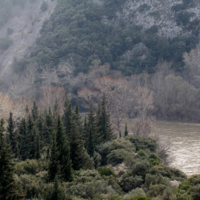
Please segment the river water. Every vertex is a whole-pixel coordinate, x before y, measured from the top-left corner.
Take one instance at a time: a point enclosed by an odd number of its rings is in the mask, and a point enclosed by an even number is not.
[[[195,174],[200,174],[200,124],[194,123],[182,123],[174,122],[158,121],[155,123],[155,127],[153,131],[157,135],[159,135],[161,141],[167,144],[169,147],[168,156],[169,154],[169,165],[178,169],[179,169],[184,172],[189,176]]]

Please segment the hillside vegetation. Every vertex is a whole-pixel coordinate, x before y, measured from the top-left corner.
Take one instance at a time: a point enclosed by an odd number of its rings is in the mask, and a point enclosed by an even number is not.
[[[122,71],[125,75],[129,75],[142,72],[153,73],[156,65],[159,59],[163,59],[173,63],[172,68],[180,73],[184,68],[184,63],[182,58],[183,52],[188,52],[195,47],[198,42],[198,31],[195,24],[198,24],[198,20],[189,21],[189,14],[186,20],[187,15],[182,15],[184,8],[180,11],[181,5],[178,4],[172,8],[177,12],[177,24],[181,25],[194,33],[189,35],[181,34],[173,38],[158,35],[159,26],[155,25],[147,29],[133,23],[127,26],[126,22],[122,19],[118,19],[119,23],[114,23],[117,18],[116,12],[121,9],[126,2],[122,1],[96,2],[90,0],[82,1],[59,0],[55,9],[51,17],[43,25],[41,31],[41,37],[36,41],[36,45],[29,58],[36,61],[39,66],[47,65],[48,67],[55,68],[63,60],[70,62],[71,65],[75,66],[75,74],[82,72],[87,72],[91,68],[93,60],[98,59],[101,64],[110,63],[111,69]],[[145,11],[145,4],[143,4],[140,9]],[[22,70],[20,68],[15,70]]]
[[[52,111],[39,112],[37,104],[34,102],[33,106],[30,111],[26,107],[26,117],[14,120],[12,112],[8,118],[6,129],[4,127],[4,120],[1,118],[0,129],[0,159],[1,163],[0,180],[0,196],[4,199],[16,198],[21,199],[50,200],[80,199],[131,200],[197,200],[199,197],[199,175],[192,176],[188,180],[184,173],[177,169],[166,166],[164,162],[167,156],[164,148],[158,148],[159,144],[155,139],[139,135],[131,135],[125,130],[124,134],[119,138],[114,135],[111,127],[109,114],[106,108],[105,95],[100,101],[97,112],[94,112],[92,103],[88,114],[82,122],[79,112],[78,105],[73,110],[68,97],[66,95],[65,102],[64,113],[61,117],[57,101]],[[14,158],[14,164],[11,154],[11,152]]]

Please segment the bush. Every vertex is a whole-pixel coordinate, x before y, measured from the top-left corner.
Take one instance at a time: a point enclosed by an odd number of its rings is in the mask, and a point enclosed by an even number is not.
[[[110,176],[111,175],[115,177],[116,177],[116,175],[110,168],[104,167],[99,167],[98,170],[100,174],[101,175]]]
[[[108,163],[111,164],[115,164],[122,163],[125,159],[130,153],[123,149],[119,149],[111,151],[111,153],[107,156],[108,160]]]
[[[156,185],[158,184],[154,185],[150,185],[149,191],[147,192],[147,196],[151,197],[162,196],[164,192],[164,191],[166,188],[166,186],[162,184]]]
[[[193,186],[196,185],[200,184],[200,175],[192,175],[188,180]]]
[[[124,138],[120,138],[113,140],[111,143],[109,149],[111,153],[112,150],[123,149],[128,149],[134,152],[135,152],[135,148],[134,144],[133,144],[128,140],[127,140]]]
[[[26,174],[30,174],[34,175],[39,172],[43,171],[48,170],[48,161],[38,160],[33,160],[27,159],[26,161],[22,161],[16,164],[15,167],[15,172],[17,175]]]
[[[177,169],[173,168],[163,165],[157,165],[159,166],[155,166],[150,169],[149,173],[154,175],[158,175],[159,174],[163,176],[163,177],[167,177],[171,180],[184,181],[187,177],[183,172]]]
[[[132,198],[130,197],[141,196],[145,196],[145,193],[143,189],[141,188],[137,188],[132,190],[131,191],[123,196],[123,200],[126,200]]]
[[[137,152],[137,156],[138,154],[141,158],[142,157],[146,158],[147,157],[146,153],[142,150],[140,150]]]
[[[150,138],[146,137],[131,135],[129,136],[126,137],[127,140],[130,140],[131,144],[132,142],[136,148],[136,151],[139,151],[141,149],[146,150],[144,149],[149,149],[150,151],[155,152],[156,150],[157,145],[156,141]]]
[[[192,187],[190,182],[188,181],[184,181],[186,182],[182,182],[179,186],[178,188],[180,192],[180,190],[186,190],[187,191],[191,189],[191,187]]]
[[[164,177],[160,175],[155,175],[147,174],[145,178],[145,185],[148,191],[150,187],[150,185],[162,184],[163,185],[169,186],[170,184],[169,179]]]
[[[144,180],[145,175],[149,172],[150,166],[150,165],[145,159],[144,161],[138,162],[134,165],[133,166],[131,172],[133,175],[142,176]]]
[[[127,200],[152,200],[150,198],[143,196],[136,196],[134,197],[133,197]]]
[[[39,178],[37,177],[36,179],[36,176],[30,175],[24,174],[26,175],[20,175],[17,180],[15,184],[21,188],[23,188],[23,192],[26,194],[26,198],[29,199],[34,198],[32,197],[37,198],[39,197],[39,196],[42,192],[42,190],[44,186],[44,182]]]
[[[192,187],[191,192],[190,190],[190,194],[193,200],[199,200],[200,198],[200,183],[199,185]]]
[[[11,38],[7,37],[2,37],[4,38],[0,38],[0,50],[5,51],[13,44],[13,40]]]
[[[48,7],[48,3],[45,1],[44,0],[40,8],[42,12],[46,11]]]
[[[132,176],[128,174],[127,174],[123,175],[123,176],[120,182],[120,185],[125,192],[128,192],[138,187],[141,187],[142,183],[143,185],[143,180],[141,176]]]

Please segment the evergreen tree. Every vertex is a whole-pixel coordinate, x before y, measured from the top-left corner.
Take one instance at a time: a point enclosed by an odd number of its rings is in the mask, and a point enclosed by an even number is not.
[[[36,121],[36,119],[37,119],[39,114],[38,109],[38,107],[35,101],[34,102],[33,107],[31,111],[32,113],[33,120]]]
[[[38,133],[37,132],[35,139],[36,137],[35,142],[35,158],[38,159],[41,157],[40,154],[40,137]]]
[[[88,133],[87,137],[86,138],[88,154],[92,157],[93,157],[94,151],[94,146],[98,144],[100,140],[99,129],[97,125],[97,117],[96,119],[95,114],[93,108],[93,103],[91,103],[88,115],[87,134]]]
[[[44,200],[67,200],[67,198],[65,192],[61,186],[59,182],[58,177],[56,176],[53,189],[52,194],[51,192],[50,196],[49,196]]]
[[[20,155],[23,161],[24,160],[25,160],[29,158],[31,148],[28,131],[27,128],[26,120],[23,118],[19,124],[18,130],[20,139]]]
[[[74,170],[80,170],[81,168],[86,166],[88,161],[89,161],[90,157],[84,147],[83,142],[81,139],[81,138],[78,127],[76,125],[73,120],[73,122],[71,127],[72,135],[71,133],[70,150],[71,154],[70,154],[72,162],[72,166]],[[88,166],[91,168],[94,166]],[[94,164],[95,163],[91,164],[94,165]]]
[[[89,155],[92,157],[93,157],[95,148],[94,144],[93,135],[91,129],[90,130],[89,137],[88,146],[88,150],[87,150]]]
[[[75,112],[78,116],[79,114],[79,107],[77,101],[76,102]]]
[[[51,142],[51,136],[50,131],[47,125],[46,126],[46,122],[44,125],[43,136],[43,145],[45,146],[49,146]]]
[[[72,109],[70,101],[68,106],[67,104],[67,108],[66,106],[64,113],[64,117],[65,131],[68,138],[70,140],[71,135],[70,137],[72,123],[73,119],[73,114]]]
[[[46,117],[46,124],[49,130],[51,136],[53,133],[53,131],[55,131],[53,127],[53,117],[51,113],[51,109],[49,107],[49,112],[47,113],[45,117]]]
[[[37,127],[41,141],[40,144],[41,146],[39,147],[43,148],[44,146],[45,141],[44,134],[44,120],[41,114],[39,117],[38,115],[37,123],[36,121]]]
[[[113,137],[113,133],[110,122],[110,116],[107,111],[106,106],[106,101],[105,94],[104,94],[102,99],[100,107],[98,111],[99,112],[101,113],[98,113],[99,117],[98,118],[99,121],[98,122],[99,129],[101,137],[101,142],[103,142],[110,141]]]
[[[58,101],[58,100],[56,97],[55,103],[53,109],[53,117],[55,122],[57,122],[58,116],[60,112],[60,107]]]
[[[15,131],[14,133],[14,125],[13,116],[12,112],[10,112],[8,122],[7,128],[7,132],[9,135],[9,142],[11,146],[12,152],[15,153],[16,153],[17,145],[17,135]]]
[[[1,120],[0,125],[0,199],[3,200],[24,199],[23,198],[25,197],[23,195],[18,193],[16,187],[16,185],[14,179],[14,165],[12,161],[12,158],[8,144],[6,144],[4,136],[4,126],[3,128],[4,122],[5,121]]]
[[[58,154],[58,159],[60,163],[61,175],[63,180],[66,181],[72,181],[73,177],[72,179],[71,163],[70,154],[70,149],[67,141],[63,131],[63,127],[62,123],[61,118],[62,117],[58,116],[57,134],[57,144]]]
[[[124,136],[128,136],[128,132],[127,123],[126,121],[125,126]]]
[[[36,153],[40,158],[40,152],[35,152],[38,150],[40,150],[40,143],[37,142],[40,142],[39,137],[39,133],[36,125],[35,124],[32,130],[29,134],[30,140],[29,138],[29,142],[30,150],[29,159],[33,159],[36,158]],[[38,139],[37,137],[38,135]]]
[[[48,173],[48,179],[50,182],[54,181],[54,180],[56,176],[57,174],[57,176],[60,175],[59,168],[60,170],[59,165],[58,156],[59,156],[57,148],[56,136],[54,133],[52,136],[52,142],[51,153],[49,166]]]

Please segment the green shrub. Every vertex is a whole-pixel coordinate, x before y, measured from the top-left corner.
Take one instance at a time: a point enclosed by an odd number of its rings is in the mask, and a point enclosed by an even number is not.
[[[144,149],[149,149],[150,151],[155,152],[156,150],[157,145],[156,141],[150,138],[146,137],[131,135],[129,136],[126,137],[127,140],[130,140],[131,144],[132,142],[136,148],[136,151],[139,151],[141,149],[146,150]]]
[[[151,185],[155,185],[160,184],[168,186],[170,185],[170,183],[169,179],[160,175],[156,175],[146,174],[145,181],[145,185],[148,191],[150,186]]]
[[[141,196],[145,196],[145,193],[143,189],[141,188],[137,188],[132,190],[131,191],[123,196],[123,200],[126,200],[132,198],[130,197]]]
[[[128,199],[129,200],[152,200],[148,197],[142,196],[137,196],[133,197]]]
[[[40,8],[42,12],[46,11],[48,7],[48,3],[46,1],[42,1],[44,2],[42,3]]]
[[[159,166],[155,166],[150,169],[149,173],[155,175],[161,174],[163,177],[167,177],[171,179],[171,180],[184,181],[187,177],[183,172],[177,169],[173,168],[163,165],[157,165]]]
[[[124,139],[126,138],[120,138],[116,139],[112,141],[111,142],[109,148],[110,152],[113,150],[121,149],[125,149],[130,150],[133,152],[135,152],[135,148],[134,144],[130,142],[131,141]]]
[[[139,157],[144,157],[144,158],[148,156],[146,154],[143,150],[139,150],[137,153],[137,155],[141,156]]]
[[[179,186],[178,189],[181,190],[186,190],[187,191],[191,189],[191,187],[192,187],[190,182],[188,181],[184,181],[186,182],[182,182]]]
[[[179,192],[176,196],[176,200],[192,200],[192,197],[190,195],[184,194],[179,194]]]
[[[130,154],[130,153],[123,149],[119,149],[111,151],[111,153],[107,156],[108,160],[108,163],[111,164],[115,164],[122,163],[124,161],[128,154]]]
[[[100,174],[101,175],[110,176],[111,175],[115,177],[116,177],[116,175],[110,168],[104,167],[99,167],[98,170]]]
[[[192,175],[188,180],[192,185],[196,185],[200,184],[200,175]]]
[[[190,194],[193,200],[199,200],[200,198],[200,184],[197,185],[191,188]]]
[[[155,154],[151,154],[148,159],[148,162],[152,165],[150,166],[154,166],[159,165],[160,161],[159,157]]]
[[[29,199],[34,198],[32,197],[37,198],[39,197],[39,196],[42,192],[42,190],[44,186],[44,182],[39,178],[33,175],[29,175],[25,174],[26,175],[20,175],[17,180],[16,183],[20,188],[23,188],[23,192],[26,194],[26,198]]]
[[[11,38],[7,37],[2,37],[4,38],[0,38],[0,50],[4,51],[8,49],[13,43],[13,40]]]
[[[150,165],[145,159],[144,161],[138,162],[134,165],[133,166],[131,170],[131,172],[133,175],[142,176],[144,180],[145,175],[149,172],[150,166]]]
[[[48,161],[44,160],[33,160],[27,159],[26,161],[22,161],[16,164],[15,167],[15,172],[17,175],[26,174],[32,174],[34,175],[39,172],[43,171],[48,170]]]
[[[162,196],[164,192],[164,191],[166,188],[166,186],[162,184],[157,184],[159,185],[155,184],[157,185],[150,185],[149,191],[147,192],[147,196],[150,197]]]
[[[124,174],[126,175],[123,175],[121,180],[120,183],[121,188],[126,192],[128,192],[138,187],[141,187],[142,183],[143,185],[143,180],[141,176],[132,176],[128,174]]]

